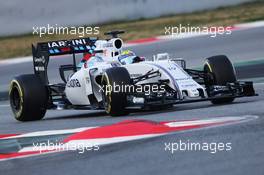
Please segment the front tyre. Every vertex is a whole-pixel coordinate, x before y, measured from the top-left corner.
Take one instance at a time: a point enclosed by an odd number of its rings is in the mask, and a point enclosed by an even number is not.
[[[39,120],[43,118],[46,112],[48,101],[48,94],[47,89],[38,76],[34,74],[28,74],[26,75],[21,75],[16,77],[11,81],[9,93],[10,105],[15,117],[18,121],[30,121]]]
[[[229,83],[235,83],[237,80],[234,68],[230,60],[224,55],[219,55],[217,56],[213,56],[206,59],[204,67],[204,71],[208,73],[211,73],[212,76],[208,79],[209,78],[205,79],[205,83],[207,87],[207,88],[213,85],[226,86],[228,82]],[[219,104],[230,103],[234,101],[234,98],[232,97],[227,97],[229,98],[215,99],[211,101],[214,104]]]
[[[125,89],[121,88],[127,86],[125,85],[130,85],[130,76],[127,70],[123,67],[112,67],[114,68],[107,69],[105,73],[102,77],[102,86],[103,88],[102,97],[105,110],[109,115],[114,116],[120,116],[127,115],[129,112],[125,109],[127,105],[127,93],[123,91]],[[112,89],[116,87],[119,87],[119,91],[114,91],[116,90]]]

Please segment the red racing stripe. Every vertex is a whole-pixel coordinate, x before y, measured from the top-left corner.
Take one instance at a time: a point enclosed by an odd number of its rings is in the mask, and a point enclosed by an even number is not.
[[[70,136],[64,140],[64,142],[68,142],[74,140],[92,139],[105,138],[109,138],[127,136],[145,135],[148,134],[160,134],[177,131],[192,129],[204,127],[218,124],[220,123],[203,124],[199,124],[186,126],[174,127],[170,127],[164,124],[164,122],[156,122],[144,120],[132,120],[134,121],[128,120],[130,121],[125,121],[115,124],[96,128],[87,130]]]
[[[21,135],[19,134],[0,134],[0,139],[2,139],[14,136]]]

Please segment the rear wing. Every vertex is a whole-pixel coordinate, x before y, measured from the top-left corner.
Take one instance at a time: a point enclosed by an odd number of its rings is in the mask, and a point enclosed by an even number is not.
[[[77,38],[79,39],[63,40],[46,42],[42,42],[38,43],[35,45],[32,44],[32,51],[33,59],[34,73],[38,75],[46,86],[50,83],[49,82],[47,74],[47,69],[49,61],[50,56],[54,56],[72,54],[73,56],[73,65],[75,72],[76,70],[76,63],[75,54],[80,53],[93,53],[96,46],[95,45],[97,38]]]

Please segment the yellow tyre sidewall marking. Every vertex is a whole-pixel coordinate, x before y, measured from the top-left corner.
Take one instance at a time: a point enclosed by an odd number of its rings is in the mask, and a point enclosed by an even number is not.
[[[18,81],[16,80],[12,80],[10,84],[9,92],[9,96],[10,96],[12,88],[13,88],[14,84],[17,86],[20,98],[20,107],[19,111],[17,111],[15,115],[17,116],[15,117],[19,117],[21,114],[23,110],[23,101],[24,103],[23,96],[23,92],[21,87]]]
[[[107,97],[109,102],[106,110],[107,113],[110,113],[111,109],[111,101],[112,101],[111,97],[111,93],[112,91],[106,93],[109,93],[107,94],[106,95],[106,99]],[[108,87],[110,85],[111,87],[110,83],[109,78],[106,72],[103,77],[103,79],[106,79],[107,85]]]
[[[211,73],[212,72],[213,72],[211,67],[209,63],[207,62],[204,63],[208,66],[208,67]]]

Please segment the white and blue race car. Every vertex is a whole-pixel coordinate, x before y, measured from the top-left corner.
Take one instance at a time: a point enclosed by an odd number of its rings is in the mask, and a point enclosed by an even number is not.
[[[11,82],[9,94],[11,107],[16,119],[20,121],[29,121],[42,119],[48,109],[84,109],[88,110],[92,109],[105,110],[110,116],[122,116],[139,109],[167,108],[175,104],[210,100],[213,104],[231,103],[235,98],[256,95],[253,86],[253,82],[238,82],[234,68],[229,59],[223,55],[213,56],[206,59],[202,70],[195,70],[186,68],[185,60],[181,59],[170,58],[166,53],[156,55],[153,59],[148,59],[148,61],[137,56],[132,52],[123,50],[123,41],[117,35],[123,33],[122,31],[113,31],[105,34],[112,36],[111,39],[101,40],[94,38],[86,38],[38,43],[36,46],[32,45],[33,60],[34,66],[34,74],[20,75],[14,78]],[[50,84],[48,78],[47,69],[50,56],[70,54],[73,56],[73,63],[69,65],[61,65],[59,69],[61,78],[64,83]],[[75,55],[80,53],[89,54],[87,59],[82,60],[81,64],[77,65]],[[68,77],[64,74],[69,71],[73,71]]]

